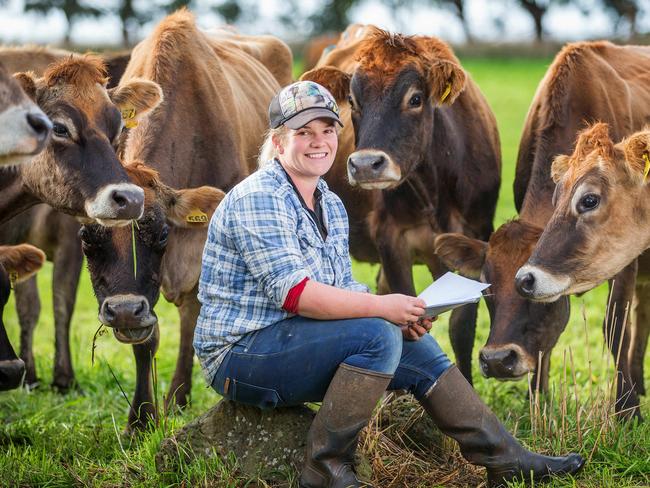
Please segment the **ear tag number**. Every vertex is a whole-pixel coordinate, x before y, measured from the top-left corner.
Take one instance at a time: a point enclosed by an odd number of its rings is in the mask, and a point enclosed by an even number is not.
[[[445,90],[440,99],[440,103],[444,103],[444,102],[449,95],[451,91],[451,85],[452,84],[448,83]]]
[[[136,115],[136,110],[132,107],[126,108],[121,110],[122,117],[125,122],[125,127],[128,129],[134,128],[138,125],[138,121],[134,119]]]
[[[203,212],[199,209],[198,208],[193,210],[186,216],[186,221],[189,223],[206,223],[208,222],[208,218],[207,214]]]
[[[644,175],[643,182],[645,185],[647,178],[647,177],[650,172],[650,158],[648,154],[649,153],[643,153],[643,158],[645,162]]]

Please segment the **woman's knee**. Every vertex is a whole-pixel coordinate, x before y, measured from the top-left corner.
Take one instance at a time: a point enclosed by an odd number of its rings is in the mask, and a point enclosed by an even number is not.
[[[349,358],[350,359],[347,363],[375,371],[391,374],[393,374],[399,363],[402,352],[402,336],[400,328],[382,319],[376,318],[367,318],[365,319],[360,319],[357,325],[359,338],[362,342],[362,350],[357,354]],[[357,362],[362,364],[353,364]]]

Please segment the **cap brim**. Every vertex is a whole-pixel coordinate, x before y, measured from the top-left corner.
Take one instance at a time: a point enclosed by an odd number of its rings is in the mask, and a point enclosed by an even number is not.
[[[339,117],[332,111],[326,108],[312,108],[303,111],[295,115],[295,116],[284,122],[284,125],[289,128],[295,130],[303,127],[313,120],[321,118],[325,118],[333,120],[343,127],[343,125]]]

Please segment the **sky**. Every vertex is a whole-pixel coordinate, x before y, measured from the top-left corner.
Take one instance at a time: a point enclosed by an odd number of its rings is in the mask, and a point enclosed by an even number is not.
[[[367,0],[361,5],[352,10],[351,17],[354,22],[371,23],[386,29],[411,34],[435,35],[453,43],[462,43],[464,39],[463,31],[457,18],[450,12],[438,9],[420,7],[410,10],[401,10],[396,17],[385,7],[375,0]],[[467,15],[472,32],[478,40],[494,42],[525,42],[534,39],[533,21],[517,4],[516,0],[467,0]],[[44,16],[33,13],[26,14],[22,12],[23,0],[8,0],[5,7],[0,7],[0,37],[2,42],[18,44],[31,43],[43,43],[56,44],[62,41],[66,27],[66,20],[62,13],[57,11]],[[575,7],[553,6],[545,18],[545,28],[550,38],[559,41],[569,41],[583,39],[608,38],[614,35],[612,18],[599,8],[597,0],[593,0],[593,7],[586,16]],[[83,19],[76,24],[72,36],[72,42],[85,45],[118,45],[121,41],[119,20],[114,16],[106,16],[99,19]],[[268,0],[259,3],[260,19],[253,24],[239,25],[239,29],[245,33],[271,33],[290,41],[305,34],[300,32],[286,32],[273,17],[285,3],[281,0]],[[198,0],[198,21],[201,26],[207,28],[222,24],[220,18],[209,11],[209,6],[215,3],[208,0]],[[650,0],[648,6],[639,18],[639,32],[650,32]],[[302,0],[301,4],[307,9],[316,9],[320,3],[316,0]],[[116,2],[102,0],[89,1],[97,7],[106,7]],[[155,21],[144,26],[139,33],[140,37],[145,36],[155,25]]]

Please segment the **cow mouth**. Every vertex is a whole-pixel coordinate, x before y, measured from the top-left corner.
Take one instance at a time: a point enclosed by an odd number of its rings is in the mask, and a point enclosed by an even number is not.
[[[153,334],[155,328],[155,324],[149,326],[130,328],[114,328],[113,330],[115,338],[121,343],[130,344],[140,344],[146,342]]]
[[[381,190],[394,188],[398,186],[401,180],[385,179],[384,180],[362,181],[358,181],[357,183],[359,187],[365,190],[372,190],[376,189]]]

